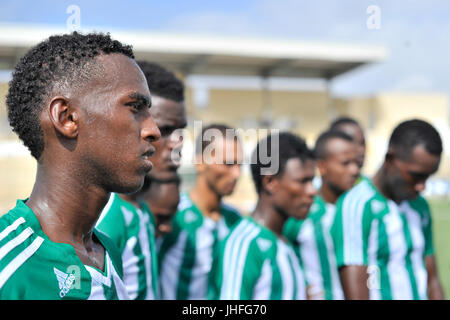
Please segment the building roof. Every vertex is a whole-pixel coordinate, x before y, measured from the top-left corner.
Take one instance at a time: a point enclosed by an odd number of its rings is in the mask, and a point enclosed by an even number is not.
[[[141,31],[117,31],[110,31],[112,37],[124,43],[132,45],[137,59],[144,59],[156,62],[178,71],[186,75],[220,75],[319,78],[329,79],[364,65],[381,61],[387,56],[385,48],[377,46],[346,45],[317,42],[219,37],[212,37],[188,35],[166,34]],[[11,69],[21,56],[32,46],[54,34],[61,34],[69,32],[67,28],[59,28],[37,25],[0,24],[0,69]],[[86,32],[93,29],[85,30],[81,32]]]

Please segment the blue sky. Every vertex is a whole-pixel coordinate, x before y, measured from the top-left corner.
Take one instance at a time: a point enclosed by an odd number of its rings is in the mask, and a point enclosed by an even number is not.
[[[78,1],[0,1],[0,23],[27,23],[65,26],[68,15],[65,11],[70,4],[80,6],[82,27],[95,27],[104,29],[145,30],[160,32],[249,37],[321,41],[352,44],[376,44],[386,47],[390,54],[384,62],[359,69],[337,78],[333,85],[333,92],[339,95],[372,94],[382,91],[431,92],[442,92],[450,94],[450,76],[448,59],[450,47],[450,1],[442,0],[412,0],[408,1],[390,0],[379,1],[353,0],[320,0],[314,1],[276,0],[242,1],[231,0],[225,1]],[[365,10],[371,5],[380,7],[381,29],[371,30],[367,28],[366,22],[369,17]]]

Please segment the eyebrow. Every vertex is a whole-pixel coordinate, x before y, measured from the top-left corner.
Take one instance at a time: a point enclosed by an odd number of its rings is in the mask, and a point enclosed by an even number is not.
[[[129,97],[138,101],[143,104],[147,105],[150,109],[151,105],[151,101],[150,97],[147,96],[138,92],[134,92],[134,93],[129,94]]]

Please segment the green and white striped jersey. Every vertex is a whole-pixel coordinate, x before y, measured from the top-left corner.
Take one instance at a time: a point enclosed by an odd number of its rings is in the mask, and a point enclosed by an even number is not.
[[[240,220],[241,216],[237,210],[225,204],[220,205],[221,218],[216,222],[210,218],[203,215],[198,207],[193,203],[188,194],[182,194],[177,212],[172,221],[172,232],[164,237],[159,248],[159,259],[160,281],[162,299],[173,300],[195,300],[207,299],[208,279],[215,251],[219,240],[226,238],[230,228]]]
[[[0,218],[0,300],[20,300],[89,299],[99,300],[104,299],[128,299],[128,295],[122,279],[122,269],[120,256],[117,249],[109,238],[98,230],[94,229],[94,236],[98,239],[105,249],[105,264],[104,271],[83,264],[77,255],[73,247],[69,244],[52,242],[42,230],[39,221],[34,213],[22,200],[18,200],[15,208],[11,210]]]
[[[115,193],[111,193],[109,200],[102,212],[97,223],[97,228],[107,234],[112,240],[118,248],[122,258],[123,264],[123,279],[129,295],[131,299],[144,300],[148,300],[159,299],[157,252],[155,242],[155,220],[148,206],[142,201],[141,208],[137,208],[132,204],[122,199]]]
[[[291,244],[283,240],[270,230],[260,225],[250,217],[246,217],[234,227],[228,237],[220,243],[219,251],[214,258],[214,263],[210,278],[210,285],[208,293],[208,299],[233,300],[301,300],[306,299],[306,292],[304,276],[298,259]]]
[[[427,271],[425,265],[425,256],[434,254],[432,235],[432,222],[429,208],[425,198],[419,197],[412,201],[404,201],[398,205],[381,194],[369,179],[365,178],[360,183],[351,189],[339,199],[336,205],[336,216],[331,231],[335,247],[338,267],[349,265],[363,265],[368,266],[369,279],[368,284],[371,299],[381,299],[385,300],[396,299],[408,300],[413,299],[427,299]]]
[[[306,219],[302,220],[291,218],[286,222],[283,233],[293,244],[296,252],[300,259],[308,287],[309,294],[313,299],[342,300],[344,297],[339,277],[333,242],[330,231],[335,215],[335,205],[325,202],[321,196],[316,196]]]

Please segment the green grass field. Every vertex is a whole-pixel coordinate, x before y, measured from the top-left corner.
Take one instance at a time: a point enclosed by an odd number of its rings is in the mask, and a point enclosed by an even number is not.
[[[433,224],[434,242],[440,278],[445,291],[446,299],[450,299],[450,200],[436,199],[428,199],[431,207],[433,219]]]

